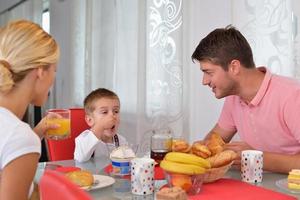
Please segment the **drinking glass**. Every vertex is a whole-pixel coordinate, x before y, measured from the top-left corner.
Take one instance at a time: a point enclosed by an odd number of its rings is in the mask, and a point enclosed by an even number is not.
[[[53,113],[46,118],[46,123],[51,124],[55,124],[59,125],[59,127],[55,129],[48,129],[46,133],[46,136],[48,139],[59,140],[65,139],[70,137],[71,136],[70,127],[70,110],[66,109],[50,109],[48,110],[47,111],[47,116],[49,113]]]

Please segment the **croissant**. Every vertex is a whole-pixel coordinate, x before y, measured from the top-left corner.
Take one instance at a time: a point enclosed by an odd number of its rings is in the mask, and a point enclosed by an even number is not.
[[[211,156],[212,153],[211,152],[209,149],[203,142],[199,141],[198,142],[194,142],[192,146],[192,153],[203,158],[207,158]]]
[[[208,158],[207,159],[210,163],[212,168],[215,168],[223,166],[228,164],[233,161],[236,157],[237,155],[234,151],[230,150],[225,150],[225,151],[218,153],[215,155]]]
[[[186,153],[190,151],[190,146],[185,140],[181,139],[174,139],[172,142],[172,151],[177,152],[181,152]]]
[[[212,133],[210,137],[206,142],[207,147],[208,147],[212,154],[213,155],[215,155],[223,151],[224,149],[223,147],[225,143],[220,135],[216,133]]]

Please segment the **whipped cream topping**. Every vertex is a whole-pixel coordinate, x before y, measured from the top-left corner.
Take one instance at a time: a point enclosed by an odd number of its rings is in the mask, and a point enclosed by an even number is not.
[[[111,158],[122,158],[120,159],[129,158],[133,158],[135,157],[135,153],[134,152],[130,147],[126,146],[121,146],[117,148],[112,151],[110,155]]]

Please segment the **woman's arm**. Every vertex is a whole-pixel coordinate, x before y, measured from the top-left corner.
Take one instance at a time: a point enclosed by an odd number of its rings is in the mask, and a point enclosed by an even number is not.
[[[21,156],[13,160],[4,167],[1,173],[0,199],[11,200],[23,200],[28,199],[30,187],[33,181],[37,167],[38,162],[39,158],[39,153],[30,153]]]

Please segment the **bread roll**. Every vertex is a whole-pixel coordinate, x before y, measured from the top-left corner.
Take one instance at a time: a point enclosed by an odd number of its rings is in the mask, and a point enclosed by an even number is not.
[[[90,186],[94,183],[94,179],[92,174],[88,171],[82,170],[76,170],[78,171],[74,171],[66,173],[65,176],[71,181],[77,185],[81,187]]]
[[[212,133],[210,137],[206,142],[207,147],[208,147],[212,154],[213,155],[215,155],[223,151],[224,150],[223,146],[225,143],[220,135],[216,133]]]
[[[218,144],[222,146],[225,144],[224,140],[223,139],[218,133],[214,132],[213,132],[210,137],[209,140]]]
[[[212,168],[215,168],[223,166],[228,164],[233,161],[236,157],[237,155],[234,151],[230,150],[225,150],[225,151],[218,153],[215,155],[211,157],[207,158],[207,159],[210,163]]]
[[[192,146],[192,153],[198,156],[203,158],[207,158],[211,156],[211,152],[208,148],[204,143],[205,142],[197,141],[199,142],[194,142]]]
[[[172,144],[172,151],[177,152],[181,152],[186,153],[190,151],[190,146],[185,140],[181,139],[173,139]]]

